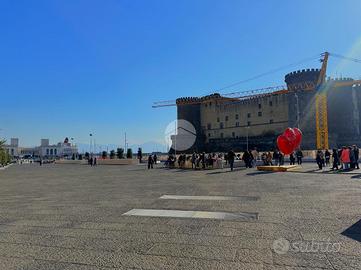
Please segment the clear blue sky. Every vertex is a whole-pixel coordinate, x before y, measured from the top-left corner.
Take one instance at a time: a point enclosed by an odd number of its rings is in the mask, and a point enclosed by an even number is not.
[[[96,135],[97,143],[110,144],[121,144],[126,130],[131,144],[162,140],[165,126],[176,117],[176,108],[151,109],[152,101],[174,99],[180,96],[202,95],[229,84],[325,51],[361,58],[361,0],[332,1],[326,0],[219,1],[207,0],[128,0],[33,0],[0,0],[0,116],[0,137],[19,137],[22,145],[37,145],[41,138],[50,138],[53,143],[62,140],[65,136],[74,137],[77,142],[87,143],[90,131]],[[357,78],[361,76],[361,65],[340,62],[336,59],[330,59],[329,75],[341,74]],[[290,69],[242,85],[236,88],[249,89],[283,84],[283,77]],[[319,67],[319,63],[315,61],[296,68]]]

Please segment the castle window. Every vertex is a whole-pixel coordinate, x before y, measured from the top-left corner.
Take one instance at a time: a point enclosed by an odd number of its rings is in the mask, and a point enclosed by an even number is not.
[[[234,139],[235,135],[235,132],[232,132],[232,136]]]
[[[259,103],[258,106],[259,109],[263,108],[262,107],[261,103]]]
[[[212,134],[208,133],[208,137],[211,137],[211,135]]]
[[[235,116],[235,119],[239,119],[239,115],[237,113]]]
[[[270,124],[273,124],[274,122],[274,120],[272,119],[270,119]]]
[[[217,122],[220,122],[220,118],[218,116],[217,118]]]
[[[247,113],[247,117],[250,118],[251,117],[251,113]]]
[[[236,127],[239,127],[239,122],[236,122],[235,126],[236,124]]]
[[[210,130],[211,128],[211,124],[209,122],[207,125],[207,129]]]
[[[223,129],[224,127],[224,125],[222,121],[220,124],[220,129]]]
[[[225,116],[225,121],[228,121],[228,116]]]
[[[273,102],[271,101],[269,101],[269,106],[273,107],[271,106],[273,106]]]
[[[247,126],[251,126],[251,122],[249,120],[247,123]]]
[[[262,116],[262,112],[258,112],[258,116],[261,117]]]

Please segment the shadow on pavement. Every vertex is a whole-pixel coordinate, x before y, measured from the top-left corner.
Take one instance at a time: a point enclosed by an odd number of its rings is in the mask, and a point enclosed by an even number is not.
[[[213,175],[217,174],[230,173],[240,171],[245,170],[245,168],[234,168],[234,170],[232,171],[228,168],[226,168],[221,171],[219,171],[207,173],[207,175]]]
[[[350,178],[355,179],[361,179],[361,174],[356,174],[358,175],[354,175]]]
[[[246,174],[246,175],[251,176],[262,175],[267,174],[271,174],[276,172],[270,171],[257,171],[255,172],[251,172]]]
[[[350,238],[359,242],[361,242],[361,218],[360,220],[351,226],[341,233],[342,235]]]

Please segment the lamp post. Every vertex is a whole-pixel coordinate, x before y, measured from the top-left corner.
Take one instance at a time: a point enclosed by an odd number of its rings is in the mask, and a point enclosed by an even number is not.
[[[90,138],[89,150],[89,154],[91,154],[92,150],[92,138],[93,134],[91,133],[89,134]]]
[[[246,126],[247,133],[246,142],[246,148],[248,152],[249,149],[249,130],[250,126]]]

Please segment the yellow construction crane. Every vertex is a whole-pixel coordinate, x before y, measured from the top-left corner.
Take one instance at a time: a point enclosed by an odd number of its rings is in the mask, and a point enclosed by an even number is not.
[[[315,104],[316,106],[315,114],[316,122],[316,143],[317,149],[329,149],[328,122],[328,116],[327,93],[327,87],[336,87],[349,86],[359,84],[361,84],[361,80],[341,81],[335,81],[329,85],[326,82],[326,73],[329,55],[360,63],[360,60],[356,59],[349,58],[339,55],[327,52],[320,55],[324,58],[321,59],[322,65],[316,86]]]
[[[316,90],[317,92],[315,97],[316,113],[316,143],[317,149],[329,149],[328,134],[328,126],[327,103],[327,97],[325,89],[326,72],[329,54],[330,53],[326,52],[322,54],[323,58],[322,60],[322,65],[316,86]]]

